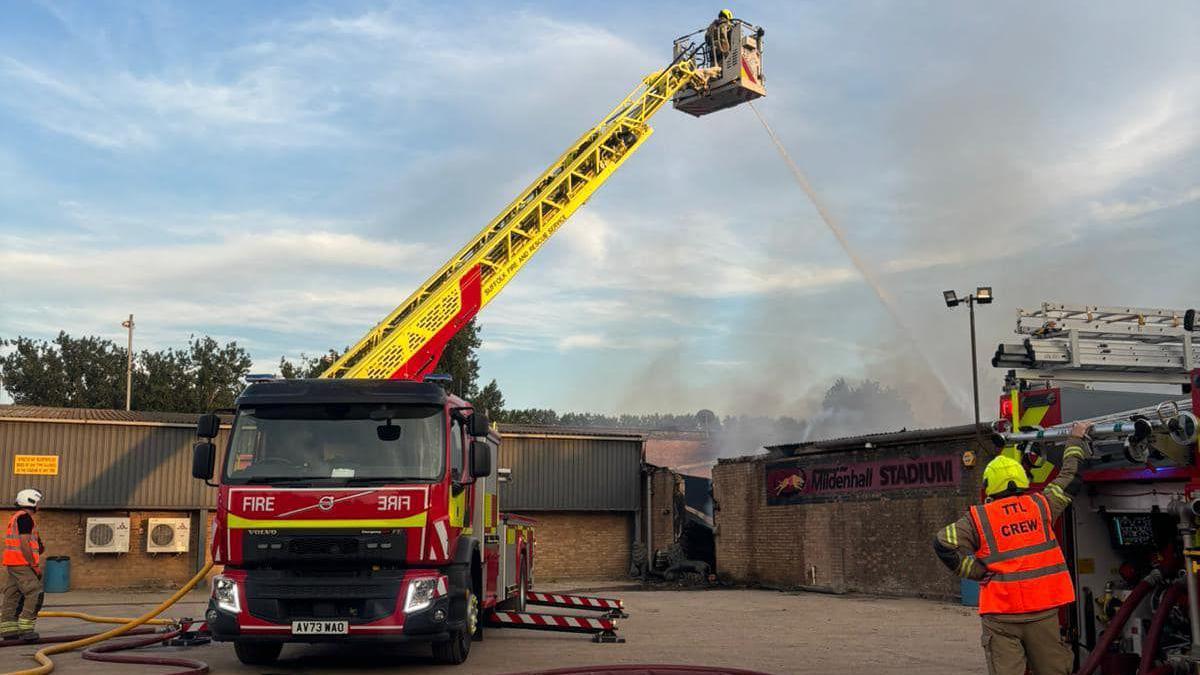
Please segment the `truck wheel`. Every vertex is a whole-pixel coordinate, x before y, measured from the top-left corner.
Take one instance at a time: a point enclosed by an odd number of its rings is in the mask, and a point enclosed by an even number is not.
[[[473,591],[468,591],[466,617],[466,625],[464,629],[453,631],[450,640],[443,642],[437,642],[432,645],[433,658],[439,663],[451,665],[461,664],[467,660],[473,639],[479,624],[479,612],[478,599]]]
[[[522,613],[527,612],[527,594],[530,588],[529,580],[528,563],[523,559],[520,570],[520,582],[518,588],[518,595],[514,604],[514,611]]]
[[[237,657],[241,663],[248,665],[268,665],[276,661],[282,650],[282,643],[276,642],[256,642],[239,640],[234,642],[234,649]]]

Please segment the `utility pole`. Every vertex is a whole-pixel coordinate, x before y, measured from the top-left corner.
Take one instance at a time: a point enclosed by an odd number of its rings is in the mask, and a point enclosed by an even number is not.
[[[127,320],[123,321],[121,325],[127,329],[128,338],[127,347],[127,368],[125,408],[126,411],[131,410],[131,397],[132,377],[133,357],[132,346],[134,325],[134,318],[131,313]]]

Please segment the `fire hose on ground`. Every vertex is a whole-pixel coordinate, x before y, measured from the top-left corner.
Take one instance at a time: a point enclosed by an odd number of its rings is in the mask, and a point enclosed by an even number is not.
[[[156,620],[159,615],[180,600],[206,577],[214,564],[208,561],[200,571],[169,598],[150,611],[140,616],[107,631],[87,637],[42,648],[34,654],[34,659],[40,664],[36,667],[2,674],[6,675],[45,675],[54,671],[54,663],[48,656],[63,653],[90,646],[129,633],[141,626]],[[154,642],[159,642],[167,638],[155,636]],[[190,670],[185,672],[207,672],[206,664],[203,671]],[[163,665],[184,665],[188,666],[192,664],[159,664]],[[100,617],[108,620],[114,617]]]
[[[55,644],[74,641],[92,637],[101,633],[84,633],[82,634],[52,635],[42,636],[34,640],[11,640],[0,642],[0,649],[15,647],[26,647],[31,645],[50,644]],[[124,635],[130,636],[147,635],[161,632],[157,629],[145,628],[133,629]]]
[[[201,661],[186,658],[139,655],[118,655],[113,652],[135,649],[161,643],[179,636],[185,631],[182,627],[163,634],[96,646],[86,650],[81,655],[83,659],[104,662],[139,665],[172,666],[183,668],[167,675],[202,675],[209,672],[209,666]]]
[[[126,617],[114,617],[93,615],[81,612],[67,611],[42,611],[38,613],[38,618],[70,618],[77,619],[93,623],[112,624],[124,624],[134,620]],[[144,622],[144,625],[161,626],[173,625],[174,621],[167,619],[154,619]]]

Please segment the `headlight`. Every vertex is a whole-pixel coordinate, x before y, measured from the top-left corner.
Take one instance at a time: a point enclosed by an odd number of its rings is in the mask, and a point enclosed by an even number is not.
[[[213,576],[213,589],[212,596],[220,609],[236,614],[241,612],[240,602],[237,584],[233,579],[221,575]]]
[[[409,582],[407,590],[404,611],[407,614],[423,610],[431,606],[435,598],[439,581],[437,577],[417,578]]]

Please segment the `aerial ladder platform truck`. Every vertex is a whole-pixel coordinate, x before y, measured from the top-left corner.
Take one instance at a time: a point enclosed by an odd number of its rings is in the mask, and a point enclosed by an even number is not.
[[[203,415],[198,424],[192,474],[218,488],[211,556],[224,570],[212,580],[212,596],[204,618],[215,640],[232,642],[241,662],[261,665],[275,661],[285,643],[423,641],[431,644],[436,661],[463,663],[485,625],[593,633],[599,638],[615,640],[613,617],[621,613],[620,603],[605,599],[553,596],[531,592],[535,540],[532,521],[500,511],[500,484],[506,478],[496,464],[500,438],[483,414],[427,377],[433,372],[448,341],[503,289],[545,243],[651,135],[650,118],[668,104],[698,117],[763,96],[762,29],[735,19],[717,26],[720,49],[694,33],[675,40],[673,61],[650,75],[588,130],[412,294],[315,379],[253,381],[238,398],[216,484],[218,415]],[[604,610],[600,618],[528,614],[527,603]]]
[[[1042,486],[1054,478],[1071,422],[1089,422],[1092,453],[1080,472],[1082,487],[1056,527],[1075,586],[1077,602],[1060,610],[1060,623],[1068,644],[1075,650],[1077,675],[1200,673],[1200,541],[1197,536],[1200,507],[1200,452],[1197,445],[1197,417],[1200,413],[1200,334],[1195,310],[1044,303],[1033,310],[1018,310],[1016,331],[1022,339],[998,345],[992,365],[1009,370],[994,436],[999,451],[1026,463],[1034,486]],[[1132,401],[1147,395],[1089,389],[1100,382],[1125,386],[1154,385],[1160,400],[1125,410],[1111,410],[1111,399],[1123,396]],[[1097,400],[1110,399],[1109,411],[1095,410]]]

